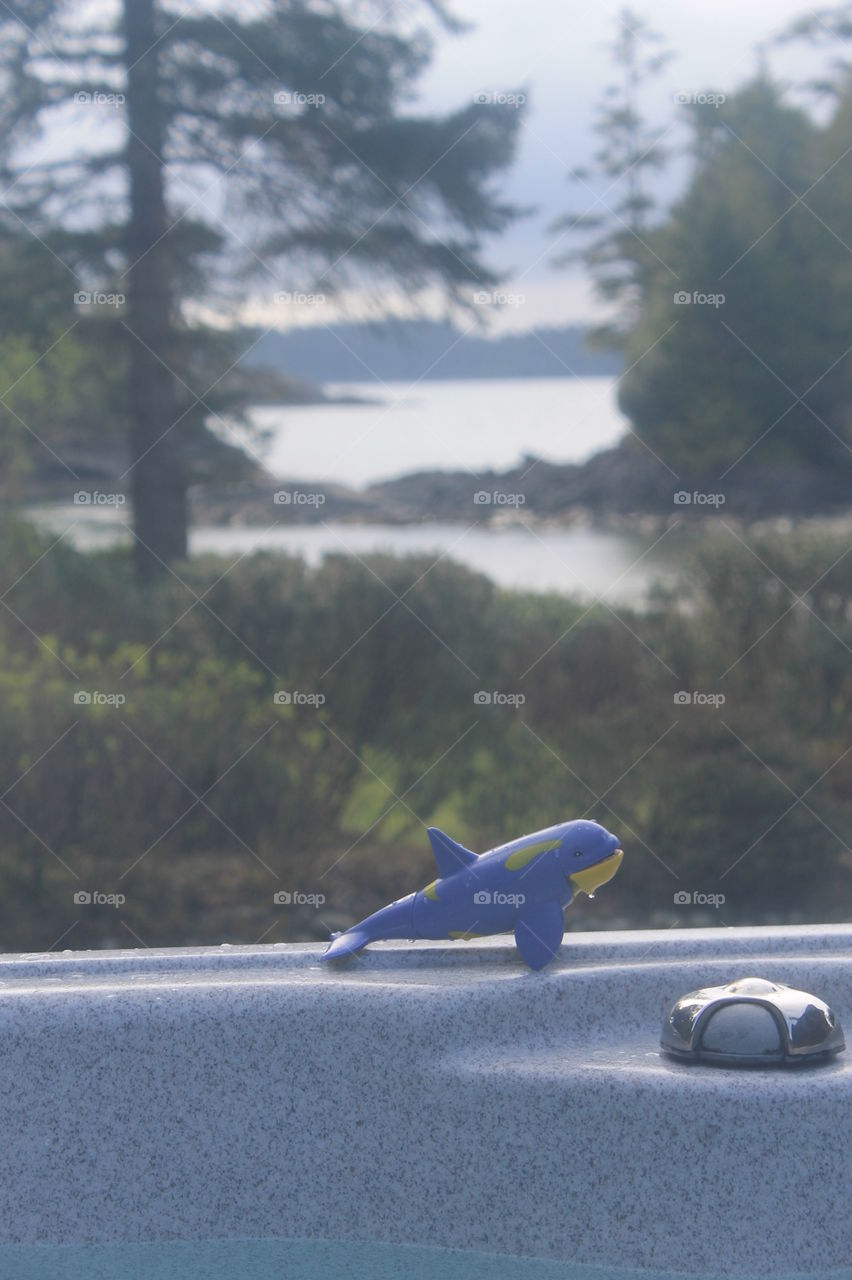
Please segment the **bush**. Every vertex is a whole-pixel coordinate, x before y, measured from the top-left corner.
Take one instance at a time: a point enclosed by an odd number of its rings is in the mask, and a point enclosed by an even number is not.
[[[1,531],[5,607],[0,613],[0,706],[0,945],[7,949],[317,938],[434,877],[424,826],[435,823],[478,850],[567,817],[590,814],[621,835],[627,856],[621,873],[591,908],[578,902],[567,918],[573,928],[843,918],[852,865],[844,834],[852,814],[852,754],[846,755],[851,684],[852,559],[826,538],[793,537],[748,549],[732,540],[706,540],[685,567],[683,584],[642,614],[587,607],[567,598],[506,593],[460,566],[417,559],[330,557],[315,571],[293,558],[261,553],[234,566],[215,558],[193,561],[173,580],[140,592],[124,552],[83,555],[14,524]],[[725,894],[724,907],[704,911],[674,906],[677,890]],[[675,702],[677,691],[725,696],[724,704]],[[124,903],[76,903],[78,892],[125,896]],[[477,691],[510,696],[511,702],[476,700]],[[297,900],[275,904],[282,890]]]

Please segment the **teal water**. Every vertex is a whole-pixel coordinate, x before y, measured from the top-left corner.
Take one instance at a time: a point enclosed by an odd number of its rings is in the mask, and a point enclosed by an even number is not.
[[[695,1271],[681,1273],[615,1270],[470,1252],[396,1245],[280,1240],[227,1240],[146,1244],[116,1244],[92,1246],[0,1246],[0,1277],[4,1280],[339,1280],[511,1280],[687,1280],[712,1280],[712,1277],[697,1277]],[[820,1270],[819,1280],[851,1280],[852,1271],[829,1274]]]

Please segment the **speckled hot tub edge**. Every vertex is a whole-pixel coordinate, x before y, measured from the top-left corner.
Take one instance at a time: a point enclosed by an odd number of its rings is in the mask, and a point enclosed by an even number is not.
[[[756,973],[822,994],[852,1030],[852,926],[568,934],[558,964],[537,975],[524,970],[509,939],[457,944],[379,944],[337,969],[322,966],[317,944],[0,956],[0,1070],[0,1242],[53,1243],[261,1236],[389,1241],[713,1275],[825,1274],[852,1259],[852,1071],[844,1058],[810,1072],[738,1072],[669,1063],[657,1053],[661,1015],[678,994],[708,983]]]

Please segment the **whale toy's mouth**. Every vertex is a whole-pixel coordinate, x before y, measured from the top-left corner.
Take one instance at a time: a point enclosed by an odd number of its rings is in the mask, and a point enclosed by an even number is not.
[[[617,872],[623,859],[623,850],[619,848],[601,861],[583,870],[571,874],[568,878],[576,892],[593,893],[601,886],[613,878]]]

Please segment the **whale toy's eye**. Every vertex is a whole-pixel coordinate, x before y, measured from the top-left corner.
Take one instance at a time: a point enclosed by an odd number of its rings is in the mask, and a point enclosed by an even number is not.
[[[575,858],[579,858],[583,856],[583,851],[579,850],[578,850],[574,852],[574,854]]]

